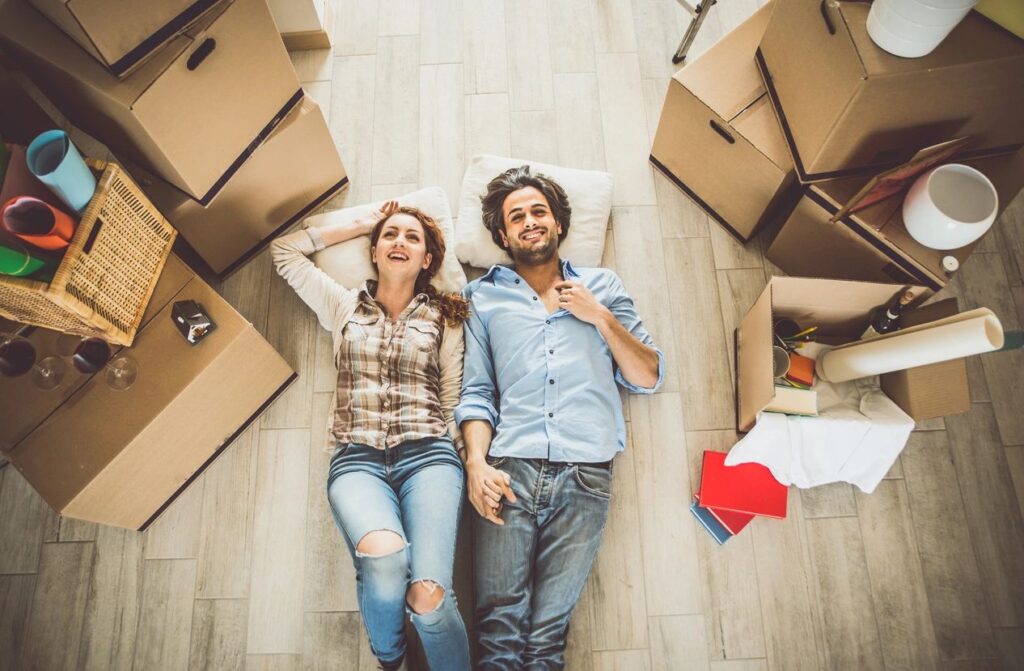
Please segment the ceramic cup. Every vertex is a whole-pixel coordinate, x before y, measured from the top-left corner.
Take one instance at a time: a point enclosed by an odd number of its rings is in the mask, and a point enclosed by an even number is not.
[[[946,164],[933,169],[920,176],[911,187],[904,200],[902,212],[905,225],[911,236],[921,244],[933,249],[942,250],[958,249],[979,239],[991,226],[995,219],[998,209],[998,195],[990,180],[982,173],[971,167],[960,164]]]
[[[789,351],[782,347],[778,346],[773,346],[773,374],[775,378],[782,378],[789,372],[790,364],[790,355]]]
[[[871,6],[867,21],[867,32],[876,45],[893,55],[909,58],[922,57],[932,52],[948,35],[976,2],[969,0],[968,6],[961,0],[954,4],[952,0],[938,4],[921,3],[914,0],[875,0]]]
[[[96,179],[83,160],[79,152],[65,132],[60,130],[53,130],[42,133],[31,141],[26,151],[26,162],[31,173],[53,191],[64,202],[75,211],[81,213],[89,203],[96,189]]]

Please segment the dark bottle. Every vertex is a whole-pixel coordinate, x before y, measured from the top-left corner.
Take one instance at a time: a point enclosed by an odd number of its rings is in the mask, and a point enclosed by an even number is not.
[[[877,307],[870,315],[868,327],[861,336],[861,340],[865,340],[898,330],[900,326],[900,317],[903,310],[914,298],[914,293],[910,290],[906,290],[890,304]]]

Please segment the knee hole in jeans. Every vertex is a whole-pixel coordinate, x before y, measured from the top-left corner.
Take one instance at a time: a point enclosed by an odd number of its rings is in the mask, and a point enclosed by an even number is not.
[[[380,557],[398,553],[406,547],[406,542],[397,532],[389,530],[375,530],[367,533],[360,539],[356,547],[356,551],[360,556],[371,557]]]
[[[407,593],[406,602],[414,612],[421,615],[436,610],[444,600],[445,590],[441,585],[431,580],[418,580],[410,584]]]

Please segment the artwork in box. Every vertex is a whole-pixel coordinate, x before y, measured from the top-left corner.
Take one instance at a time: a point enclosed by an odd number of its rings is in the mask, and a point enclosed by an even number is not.
[[[193,300],[182,300],[174,303],[172,307],[172,318],[180,333],[190,344],[194,345],[207,336],[211,332],[216,329],[216,324],[199,303]]]

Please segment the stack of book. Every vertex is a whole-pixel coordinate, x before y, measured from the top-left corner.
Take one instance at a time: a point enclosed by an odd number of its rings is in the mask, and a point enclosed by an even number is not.
[[[703,461],[700,489],[694,496],[690,509],[692,513],[718,544],[722,544],[742,530],[755,516],[761,516],[784,519],[786,515],[788,488],[777,481],[766,467],[760,464],[748,463],[732,466],[724,465],[726,454],[721,452],[705,451]]]

